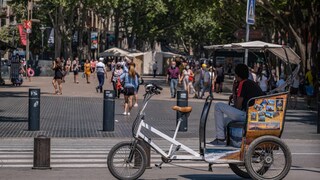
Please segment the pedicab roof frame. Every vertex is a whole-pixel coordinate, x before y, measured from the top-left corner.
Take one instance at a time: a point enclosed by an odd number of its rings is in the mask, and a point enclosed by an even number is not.
[[[240,49],[260,50],[265,50],[269,51],[286,63],[295,64],[300,64],[300,57],[289,47],[284,46],[276,44],[268,43],[260,41],[248,41],[250,42],[235,43],[218,45],[204,46],[205,49],[210,49],[214,50],[219,49],[231,49],[238,50],[236,49],[242,50]]]

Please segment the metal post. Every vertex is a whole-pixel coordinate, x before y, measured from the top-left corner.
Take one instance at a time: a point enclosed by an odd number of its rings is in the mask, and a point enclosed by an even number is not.
[[[28,130],[31,131],[36,131],[40,130],[40,89],[29,89],[29,100],[28,117]]]
[[[35,138],[34,139],[34,151],[33,164],[33,168],[31,169],[51,169],[50,164],[50,151],[51,143],[50,138],[41,135]]]
[[[250,41],[249,40],[250,26],[247,22],[246,29],[246,42]],[[245,64],[248,65],[248,49],[245,49]]]
[[[29,48],[30,44],[29,39],[29,33],[27,30],[26,37],[26,61],[27,63],[26,64],[30,63],[29,62]],[[30,11],[33,11],[31,10],[32,6],[32,3],[31,5],[32,1],[30,0],[28,0],[27,9],[27,21],[31,20],[30,19]]]
[[[188,106],[188,95],[187,91],[177,91],[177,106],[184,107]],[[180,118],[184,119],[183,120],[181,123],[178,131],[187,131],[188,127],[187,117],[186,116],[182,116],[182,113],[181,113],[177,111],[176,118],[176,124],[178,124]]]
[[[104,93],[103,114],[103,131],[114,131],[115,112],[115,91],[111,90],[105,90]]]
[[[318,114],[317,129],[317,134],[320,134],[320,96],[318,93],[318,99],[317,97],[318,101],[317,104],[318,110]]]

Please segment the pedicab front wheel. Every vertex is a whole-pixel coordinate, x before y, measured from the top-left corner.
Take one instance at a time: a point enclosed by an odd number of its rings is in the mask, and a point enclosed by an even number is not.
[[[110,150],[110,151],[108,155],[107,162],[108,168],[111,174],[118,179],[125,180],[129,180],[138,179],[144,172],[146,168],[147,158],[146,152],[143,149],[140,145],[136,144],[134,149],[133,150],[132,142],[121,142],[117,144]],[[132,159],[129,158],[130,153],[134,153]]]
[[[263,136],[256,139],[250,144],[247,152],[245,156],[245,166],[248,173],[252,179],[263,180],[267,179],[278,180],[283,179],[287,175],[290,170],[292,161],[291,153],[289,148],[280,138],[272,136]]]

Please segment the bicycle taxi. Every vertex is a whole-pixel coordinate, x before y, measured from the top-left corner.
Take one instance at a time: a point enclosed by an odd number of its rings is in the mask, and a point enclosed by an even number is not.
[[[152,96],[160,94],[162,88],[154,84],[146,84],[143,105],[133,123],[132,130],[133,140],[116,144],[109,152],[107,160],[108,168],[112,175],[119,179],[137,179],[143,174],[146,168],[147,160],[146,152],[137,142],[142,140],[162,156],[162,162],[155,165],[160,168],[163,163],[168,163],[175,160],[184,160],[203,161],[209,164],[209,169],[211,164],[228,164],[232,171],[239,176],[244,178],[261,179],[282,179],[287,175],[290,170],[292,161],[290,149],[281,139],[285,123],[285,117],[288,100],[288,91],[280,93],[274,93],[279,89],[289,85],[294,77],[298,74],[300,59],[290,48],[279,45],[256,41],[251,42],[222,45],[204,47],[210,49],[234,49],[241,50],[246,49],[250,50],[268,52],[273,54],[286,65],[290,75],[287,79],[285,84],[273,90],[267,95],[253,98],[248,102],[247,115],[246,121],[233,121],[228,124],[226,132],[227,136],[226,146],[210,146],[206,144],[206,125],[209,112],[214,99],[212,93],[206,98],[199,121],[199,151],[197,152],[176,140],[177,133],[184,116],[188,116],[192,112],[192,107],[182,107],[174,106],[172,109],[181,113],[182,115],[177,124],[173,137],[168,136],[145,122],[145,110],[148,103]],[[159,147],[152,138],[148,137],[146,131],[149,131],[155,134],[171,143],[170,148],[165,150]],[[294,67],[294,72],[290,69]],[[250,106],[250,102],[255,102]]]

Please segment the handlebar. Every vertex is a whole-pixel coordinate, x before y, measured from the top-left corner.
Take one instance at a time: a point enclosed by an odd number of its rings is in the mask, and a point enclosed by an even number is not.
[[[159,91],[163,90],[163,88],[153,83],[148,83],[150,84],[146,84],[145,87],[146,93],[158,94],[162,93]]]

